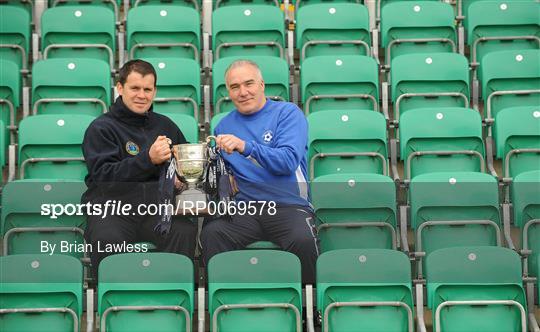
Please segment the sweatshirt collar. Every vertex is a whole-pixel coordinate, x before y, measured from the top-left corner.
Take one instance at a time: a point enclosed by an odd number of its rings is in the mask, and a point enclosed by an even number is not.
[[[127,107],[124,103],[121,96],[119,96],[111,107],[109,112],[112,116],[120,121],[130,125],[141,127],[146,125],[148,121],[149,117],[149,113],[154,109],[152,105],[147,112],[143,114],[139,114],[134,112]]]

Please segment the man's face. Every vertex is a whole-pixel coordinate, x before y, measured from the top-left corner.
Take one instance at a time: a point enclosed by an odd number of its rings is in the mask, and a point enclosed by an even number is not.
[[[124,104],[132,111],[139,114],[143,114],[149,110],[156,94],[156,89],[154,85],[155,81],[155,77],[151,74],[144,76],[137,72],[133,71],[128,76],[124,85],[117,83],[117,88],[118,92],[122,97]]]
[[[247,64],[242,66],[231,69],[228,73],[226,80],[227,88],[231,99],[239,112],[243,114],[251,114],[257,112],[264,106],[266,99],[264,92],[264,82],[258,73],[258,71],[251,65]]]

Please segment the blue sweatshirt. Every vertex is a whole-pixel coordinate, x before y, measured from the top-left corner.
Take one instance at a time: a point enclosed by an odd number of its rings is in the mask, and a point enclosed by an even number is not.
[[[262,109],[255,113],[248,115],[241,114],[235,109],[220,121],[215,130],[215,135],[226,134],[232,134],[246,142],[245,148],[242,154],[236,151],[231,154],[222,152],[222,156],[230,167],[237,183],[239,192],[236,196],[236,201],[275,201],[278,205],[287,205],[310,206],[307,180],[307,164],[306,159],[308,132],[308,124],[302,112],[294,103],[274,101],[268,99]]]

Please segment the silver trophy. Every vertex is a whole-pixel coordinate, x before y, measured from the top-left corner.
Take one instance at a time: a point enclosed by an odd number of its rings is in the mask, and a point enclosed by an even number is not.
[[[215,136],[208,136],[206,143],[192,144],[181,144],[173,146],[173,152],[176,163],[176,172],[181,181],[187,185],[186,189],[176,196],[176,206],[180,208],[177,210],[179,214],[205,214],[207,206],[207,196],[202,187],[202,182],[207,163],[209,162],[208,153],[208,145],[211,140],[215,140]]]

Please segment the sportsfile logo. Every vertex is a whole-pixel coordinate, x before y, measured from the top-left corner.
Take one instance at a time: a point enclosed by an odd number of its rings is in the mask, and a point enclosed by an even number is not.
[[[113,200],[109,200],[102,204],[95,204],[91,203],[79,204],[41,204],[41,215],[47,216],[51,219],[57,219],[62,216],[99,216],[103,219],[109,216],[149,216],[164,215],[165,213],[186,215],[261,215],[265,214],[270,215],[276,215],[276,201],[248,201],[228,202],[222,201],[216,202],[212,201],[208,202],[199,201],[195,202],[189,201],[184,201],[180,202],[175,206],[172,204],[140,204],[135,207],[131,204],[120,201]]]

